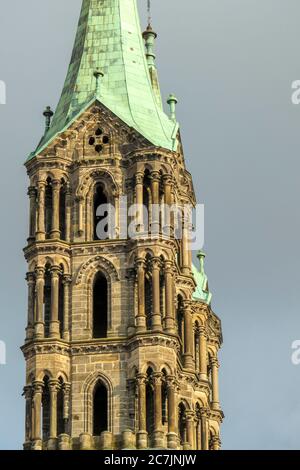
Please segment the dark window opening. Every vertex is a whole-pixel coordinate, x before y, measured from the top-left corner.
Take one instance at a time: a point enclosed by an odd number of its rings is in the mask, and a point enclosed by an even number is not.
[[[145,280],[145,305],[146,323],[147,329],[151,329],[152,317],[152,280],[151,278],[147,276]]]
[[[49,179],[48,177],[45,192],[45,211],[44,215],[45,219],[45,227],[46,239],[49,239],[50,237],[51,232],[52,228],[52,221],[53,203],[52,186],[50,177]]]
[[[42,434],[43,440],[48,440],[50,437],[50,398],[49,385],[49,381],[48,377],[45,377],[43,381],[44,383],[42,397]]]
[[[99,128],[95,131],[95,135],[98,136],[102,135],[103,133],[103,131]]]
[[[108,396],[106,387],[100,382],[96,386],[94,391],[93,404],[93,436],[100,436],[102,432],[108,430]]]
[[[102,145],[99,145],[99,144],[95,146],[95,149],[97,153],[101,153],[101,152],[103,149]]]
[[[59,278],[59,302],[58,317],[60,328],[60,336],[63,337],[64,323],[64,287],[62,279],[62,275],[60,275]]]
[[[154,431],[155,427],[154,416],[154,392],[152,383],[151,378],[152,374],[152,370],[150,369],[149,368],[147,372],[148,380],[146,387],[146,429],[148,433],[150,437]]]
[[[104,338],[107,336],[108,316],[108,288],[107,281],[104,275],[103,276],[100,272],[96,277],[94,284],[93,295],[93,338]]]
[[[103,139],[103,144],[108,144],[109,142],[109,137],[108,136],[104,136]]]
[[[45,270],[45,274],[44,295],[44,318],[45,338],[49,337],[50,330],[51,308],[51,277],[50,266],[47,265]]]
[[[65,240],[66,238],[66,188],[63,184],[60,190],[60,195],[59,212],[60,236],[61,240]]]
[[[59,381],[59,389],[57,395],[57,435],[63,434],[65,432],[64,417],[64,399],[63,382],[61,378]]]
[[[185,443],[187,439],[186,432],[186,425],[185,412],[185,408],[183,404],[182,403],[179,405],[178,420],[178,427],[180,440],[181,444]]]
[[[108,215],[108,211],[102,211],[102,215],[97,215],[97,211],[102,205],[106,205],[108,202],[106,195],[105,195],[103,186],[99,183],[96,187],[94,197],[94,240],[106,240],[108,237],[108,224],[105,224],[105,220],[107,220]]]

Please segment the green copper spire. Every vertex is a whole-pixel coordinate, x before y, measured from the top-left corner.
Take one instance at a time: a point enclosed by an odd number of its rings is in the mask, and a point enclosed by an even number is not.
[[[205,252],[199,251],[197,255],[200,265],[200,271],[192,264],[192,269],[193,273],[197,286],[195,291],[193,295],[193,300],[199,300],[209,305],[211,304],[212,295],[209,290],[208,283],[208,279],[204,268],[205,256]]]
[[[151,144],[172,150],[177,150],[177,136],[178,126],[177,122],[172,122],[162,110],[158,97],[158,80],[156,91],[152,87],[138,15],[136,0],[83,0],[79,22],[72,56],[62,94],[52,121],[50,128],[31,157],[43,150],[55,136],[65,130],[72,122],[78,116],[97,99],[128,125],[133,128],[146,138]],[[94,75],[96,71],[102,72],[103,77],[99,75],[96,80]]]

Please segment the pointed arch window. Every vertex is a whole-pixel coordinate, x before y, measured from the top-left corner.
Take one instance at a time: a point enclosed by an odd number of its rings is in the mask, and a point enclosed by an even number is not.
[[[153,433],[155,428],[154,415],[154,390],[152,380],[153,370],[150,368],[148,368],[147,373],[146,395],[146,429],[150,438]]]
[[[108,285],[106,277],[100,272],[96,276],[94,281],[93,292],[93,338],[103,338],[107,337],[108,321]]]
[[[45,209],[44,213],[45,219],[45,231],[46,239],[49,239],[51,234],[52,226],[52,220],[53,204],[53,200],[52,181],[50,177],[48,177],[46,181],[45,196]]]
[[[184,348],[184,316],[183,299],[181,295],[177,295],[177,304],[176,315],[177,323],[178,335],[180,342],[180,348],[181,354],[183,354]]]
[[[105,240],[109,238],[109,229],[108,224],[105,224],[105,220],[108,216],[108,212],[103,210],[103,206],[108,204],[108,198],[103,185],[104,184],[98,183],[95,187],[93,206],[93,216],[94,236],[94,240]],[[100,209],[102,205],[102,210]]]
[[[61,240],[66,240],[66,198],[67,186],[64,180],[62,178],[60,190],[59,205],[59,222],[60,236]]]
[[[186,419],[186,408],[184,404],[182,403],[179,404],[178,415],[178,428],[180,441],[181,445],[182,445],[187,442],[187,438]]]
[[[43,380],[42,404],[42,436],[44,441],[48,440],[50,437],[50,397],[49,380],[48,376],[45,376]]]
[[[102,381],[98,381],[94,389],[93,398],[93,436],[100,436],[102,432],[108,430],[108,392],[106,387]]]

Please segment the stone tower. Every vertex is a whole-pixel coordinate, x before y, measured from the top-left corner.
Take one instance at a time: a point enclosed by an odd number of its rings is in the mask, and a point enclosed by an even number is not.
[[[211,309],[211,297],[204,269],[204,253],[199,252],[200,269],[193,266],[189,238],[190,221],[182,208],[196,204],[191,176],[186,169],[176,115],[176,97],[169,95],[170,112],[168,116],[163,110],[154,53],[155,34],[150,25],[142,36],[135,0],[83,0],[74,48],[63,91],[54,116],[49,106],[45,112],[46,130],[37,148],[29,157],[26,166],[29,178],[30,230],[25,256],[28,263],[28,320],[25,343],[22,348],[26,362],[26,424],[25,449],[135,449],[156,448],[217,450],[220,446],[220,426],[223,416],[219,403],[218,386],[218,351],[222,343],[221,322]],[[180,208],[169,216],[156,210],[161,204]],[[135,220],[134,236],[126,229]],[[175,235],[180,227],[182,236]]]

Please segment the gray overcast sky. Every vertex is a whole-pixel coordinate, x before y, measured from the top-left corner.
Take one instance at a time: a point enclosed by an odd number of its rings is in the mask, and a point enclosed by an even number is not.
[[[291,104],[291,82],[300,78],[299,42],[300,38],[300,1],[295,0],[153,0],[153,25],[159,33],[157,52],[161,85],[164,96],[173,91],[179,97],[178,118],[181,124],[187,165],[193,175],[199,202],[204,202],[206,209],[206,235],[207,269],[213,294],[213,307],[223,322],[224,344],[221,356],[221,400],[226,417],[222,429],[223,449],[300,449],[300,368],[291,364],[291,342],[300,338],[299,201],[299,143],[300,107]],[[61,92],[71,52],[82,0],[0,0],[0,79],[7,83],[7,105],[0,107],[1,208],[0,339],[7,342],[7,366],[0,366],[0,449],[20,448],[23,442],[24,401],[21,394],[24,383],[24,362],[18,347],[23,343],[26,314],[26,266],[21,252],[27,235],[27,180],[23,163],[27,155],[36,145],[43,130],[42,110],[50,103],[54,108]],[[139,0],[145,25],[145,0]]]

